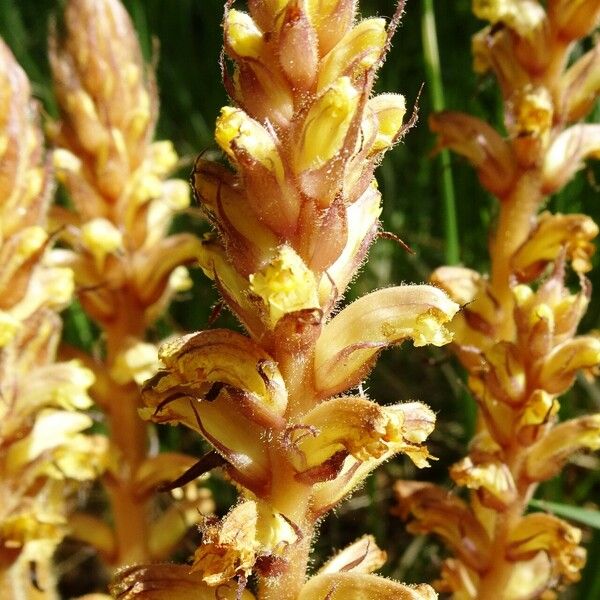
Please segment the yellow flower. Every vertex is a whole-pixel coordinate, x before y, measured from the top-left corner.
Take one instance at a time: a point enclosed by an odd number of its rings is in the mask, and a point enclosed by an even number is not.
[[[190,573],[189,566],[169,564],[151,564],[126,567],[120,570],[117,574],[111,588],[112,597],[122,600],[215,600],[215,588],[211,587],[204,582],[201,573]],[[219,593],[222,600],[254,600],[254,596],[247,590],[239,591],[239,583],[232,581],[219,586]]]
[[[476,16],[489,21],[494,24],[500,22],[505,24],[516,31],[520,36],[527,37],[533,35],[533,32],[542,25],[546,17],[543,7],[535,0],[474,0],[473,5],[473,10]]]
[[[83,243],[93,256],[98,270],[102,272],[107,255],[114,253],[123,248],[123,235],[110,221],[104,218],[96,218],[84,224],[81,229],[82,239]]]
[[[224,584],[234,577],[241,575],[248,577],[259,555],[271,557],[275,554],[282,552],[285,547],[298,541],[297,535],[287,521],[264,503],[246,500],[234,507],[224,519],[217,525],[209,523],[203,529],[203,544],[196,550],[191,572],[200,572],[204,582],[211,586]]]
[[[266,308],[269,324],[273,328],[284,315],[307,308],[319,308],[317,285],[314,274],[290,246],[284,245],[279,248],[275,257],[263,269],[249,276],[250,284],[249,288],[251,292],[261,298]]]
[[[415,285],[387,288],[371,293],[352,303],[334,317],[323,329],[315,347],[315,381],[317,389],[325,395],[332,395],[355,385],[369,372],[378,353],[385,348],[411,338],[416,347],[430,344],[441,346],[451,341],[451,335],[444,325],[455,315],[459,308],[444,292],[432,286]]]
[[[530,281],[542,273],[548,264],[557,259],[561,252],[565,249],[568,257],[572,262],[573,269],[578,273],[587,273],[591,268],[590,259],[595,249],[591,241],[598,233],[598,227],[588,215],[574,214],[565,215],[558,213],[553,215],[544,211],[538,218],[537,226],[531,233],[528,238],[512,257],[512,266],[522,281]]]
[[[229,156],[234,159],[243,151],[251,159],[257,161],[275,174],[278,180],[283,180],[283,165],[272,136],[263,126],[249,116],[242,110],[230,107],[223,107],[216,124],[215,137],[216,141]]]
[[[320,168],[333,158],[341,149],[358,105],[359,97],[359,91],[353,86],[350,78],[344,76],[333,82],[316,101],[311,107],[305,119],[296,150],[295,169],[298,173],[308,170],[312,170]]]
[[[117,356],[114,362],[111,372],[111,377],[121,386],[133,381],[139,385],[156,373],[161,366],[158,357],[158,350],[154,344],[146,343],[135,340],[131,340],[129,344],[124,344],[123,349]]]
[[[451,467],[451,476],[458,485],[462,485],[480,492],[479,497],[484,505],[497,510],[503,510],[515,500],[517,492],[511,472],[507,465],[498,461],[483,462],[479,464],[474,463],[471,457],[467,457]]]
[[[534,513],[521,518],[513,527],[509,534],[506,558],[513,561],[533,559],[540,552],[545,552],[550,560],[550,567],[547,571],[547,579],[546,586],[550,584],[553,578],[560,578],[566,583],[577,581],[580,577],[579,573],[585,563],[585,549],[578,547],[581,540],[581,531],[558,518],[552,515],[540,513]]]
[[[455,495],[439,487],[429,483],[412,481],[397,481],[393,488],[399,505],[396,510],[405,520],[410,513],[414,519],[408,525],[408,530],[415,534],[424,533],[436,533],[468,567],[482,572],[488,567],[490,559],[490,538],[483,526],[473,513],[467,503]]]
[[[567,460],[575,453],[584,449],[600,450],[600,413],[581,417],[563,422],[556,426],[536,443],[532,445],[527,455],[525,470],[530,480],[535,481],[543,481],[551,478],[560,472]]]
[[[347,76],[353,80],[358,80],[361,75],[377,64],[382,55],[386,39],[385,20],[380,18],[363,19],[344,36],[331,52],[326,55],[320,68],[317,86],[319,91],[327,88],[342,76]]]
[[[350,455],[361,462],[377,459],[403,451],[413,458],[419,467],[427,466],[427,451],[418,447],[433,430],[436,416],[425,406],[418,403],[383,407],[364,398],[342,397],[323,402],[300,418],[301,428],[292,427],[290,442],[294,447],[295,461],[299,479],[313,483],[330,479],[339,473],[346,456]],[[413,423],[419,423],[419,427],[413,428]]]
[[[240,57],[249,58],[258,58],[264,49],[264,46],[262,34],[250,16],[245,13],[232,8],[227,13],[225,21],[225,36],[232,51]]]

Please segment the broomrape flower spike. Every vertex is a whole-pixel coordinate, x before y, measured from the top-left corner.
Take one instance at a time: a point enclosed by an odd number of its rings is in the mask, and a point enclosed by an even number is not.
[[[87,391],[94,379],[93,374],[76,361],[56,363],[56,353],[61,327],[58,312],[70,304],[73,274],[67,269],[53,266],[54,251],[49,249],[47,224],[49,197],[52,185],[45,154],[37,104],[32,100],[29,81],[6,45],[0,39],[0,88],[2,99],[0,110],[0,158],[2,165],[0,194],[0,474],[0,597],[5,598],[41,598],[41,588],[46,598],[57,597],[52,561],[54,551],[67,533],[67,500],[74,481],[82,482],[96,478],[107,466],[107,449],[104,437],[83,434],[91,425],[91,418],[78,411],[92,406]]]
[[[198,462],[198,470],[220,464],[240,492],[239,501],[224,518],[203,523],[203,538],[188,573],[175,566],[145,567],[123,571],[112,589],[117,598],[255,597],[264,600],[298,600],[358,598],[413,599],[437,597],[430,586],[406,586],[371,574],[384,560],[372,539],[352,545],[306,582],[306,570],[315,524],[384,461],[403,452],[419,467],[427,467],[429,455],[423,444],[434,427],[435,415],[419,401],[384,406],[348,391],[368,375],[380,351],[410,338],[416,346],[448,343],[452,337],[446,325],[460,308],[441,289],[426,285],[409,285],[379,290],[352,303],[334,317],[335,306],[362,262],[377,232],[381,199],[372,173],[385,152],[404,134],[405,99],[393,94],[371,97],[373,80],[404,8],[401,1],[389,27],[382,18],[356,21],[356,1],[249,0],[247,14],[227,3],[224,20],[225,52],[231,64],[223,64],[225,84],[236,106],[223,108],[216,124],[216,140],[228,159],[230,168],[199,158],[192,176],[197,198],[218,232],[204,238],[198,261],[246,329],[245,335],[221,329],[197,332],[161,347],[160,356],[164,367],[144,385],[144,417],[159,423],[181,423],[201,434],[215,449]],[[258,580],[255,596],[243,588],[251,575]]]
[[[52,24],[49,48],[54,84],[61,118],[48,129],[55,147],[53,154],[54,167],[71,200],[72,209],[55,207],[51,217],[64,247],[55,254],[57,264],[72,269],[83,309],[101,328],[107,351],[102,360],[78,354],[97,374],[99,383],[93,390],[94,396],[107,418],[112,456],[118,458],[104,480],[112,506],[114,528],[84,513],[75,517],[73,535],[97,547],[112,568],[136,561],[165,558],[183,536],[188,526],[201,517],[183,501],[179,503],[184,518],[173,527],[173,506],[156,519],[152,516],[152,490],[139,491],[136,484],[141,475],[164,465],[159,457],[148,457],[147,429],[137,412],[141,404],[138,384],[155,374],[159,364],[157,347],[145,341],[145,332],[165,310],[175,293],[189,289],[191,283],[186,267],[197,259],[201,243],[191,234],[167,235],[172,217],[189,206],[189,191],[185,181],[167,178],[177,166],[178,158],[171,141],[152,141],[158,114],[158,97],[152,69],[144,63],[129,15],[119,0],[67,0],[60,25]],[[30,252],[36,252],[30,239]]]
[[[587,158],[599,157],[600,130],[596,124],[579,123],[591,110],[600,91],[597,78],[598,44],[572,63],[568,58],[572,43],[586,37],[598,24],[600,5],[596,2],[539,2],[535,0],[473,0],[474,13],[492,24],[474,37],[475,70],[491,70],[496,75],[503,94],[507,138],[479,119],[459,113],[444,113],[431,117],[431,127],[439,136],[438,147],[449,147],[466,157],[477,170],[482,185],[499,199],[499,216],[490,243],[491,277],[460,267],[442,267],[433,274],[432,281],[465,307],[450,325],[457,355],[468,372],[468,385],[480,409],[478,431],[469,448],[469,455],[450,468],[452,480],[473,490],[470,503],[458,502],[436,487],[402,482],[395,485],[402,516],[414,516],[409,528],[418,533],[436,532],[449,546],[456,557],[445,562],[439,589],[458,599],[499,600],[554,597],[553,590],[578,580],[585,558],[580,531],[554,516],[538,513],[522,516],[539,483],[556,476],[575,451],[599,449],[600,415],[587,415],[558,423],[559,397],[570,388],[578,371],[595,375],[600,363],[600,345],[596,335],[575,335],[592,293],[584,274],[589,271],[598,227],[587,215],[538,213],[548,196],[564,186]],[[568,267],[579,276],[580,292],[574,294],[565,284]]]

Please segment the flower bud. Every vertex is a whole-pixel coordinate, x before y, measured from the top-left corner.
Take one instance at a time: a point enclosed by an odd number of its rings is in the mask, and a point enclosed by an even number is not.
[[[295,151],[295,172],[300,173],[309,170],[316,170],[323,166],[341,151],[352,120],[358,105],[359,93],[352,84],[349,77],[340,77],[314,102],[304,120],[304,124]]]
[[[307,1],[310,18],[317,33],[319,42],[319,50],[322,57],[328,54],[333,47],[337,45],[340,40],[350,30],[355,16],[357,0],[309,0]]]
[[[511,148],[491,126],[477,118],[462,113],[444,112],[430,116],[429,125],[433,132],[439,134],[438,149],[448,147],[467,158],[477,170],[482,183],[489,191],[501,197],[511,190],[514,182],[516,167],[515,160]]]
[[[283,179],[283,166],[273,139],[266,129],[256,121],[250,118],[244,111],[230,107],[223,107],[216,124],[215,137],[217,142],[226,153],[234,160],[239,160],[241,151],[274,173],[278,180]]]
[[[318,73],[319,51],[316,31],[312,25],[304,7],[304,3],[299,0],[295,0],[288,3],[283,16],[279,37],[279,62],[295,91],[310,90]]]
[[[359,80],[360,76],[376,65],[381,58],[387,37],[384,20],[379,18],[372,18],[363,20],[348,32],[332,50],[324,58],[319,70],[317,90],[323,90],[332,85],[342,76],[347,76],[353,81]]]
[[[249,15],[235,9],[230,9],[227,12],[224,24],[224,38],[229,50],[235,55],[242,58],[257,58],[265,51],[265,44],[263,40],[263,35]]]

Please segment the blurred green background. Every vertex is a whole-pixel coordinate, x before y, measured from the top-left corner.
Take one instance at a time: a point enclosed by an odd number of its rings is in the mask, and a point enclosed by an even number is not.
[[[367,384],[371,396],[383,403],[417,398],[430,404],[438,415],[438,425],[428,446],[439,461],[426,471],[417,472],[405,458],[392,461],[377,471],[362,489],[324,521],[315,548],[315,567],[332,552],[369,530],[389,555],[384,574],[409,582],[432,581],[446,552],[434,538],[408,536],[400,520],[390,515],[391,497],[390,484],[397,478],[422,478],[449,486],[447,467],[464,455],[474,421],[474,405],[465,390],[460,370],[448,352],[406,348],[385,353]],[[377,173],[384,200],[383,228],[400,236],[416,253],[410,256],[395,243],[381,239],[374,244],[368,263],[353,287],[353,296],[393,283],[425,281],[432,270],[446,261],[441,161],[430,153],[435,142],[427,127],[427,116],[432,110],[431,86],[424,58],[421,22],[426,0],[411,0],[391,51],[376,85],[379,91],[401,92],[411,107],[423,82],[418,124],[386,158]],[[159,46],[158,78],[162,108],[156,137],[172,139],[181,156],[190,162],[202,150],[215,147],[211,131],[220,107],[227,102],[218,68],[223,0],[125,0],[148,58],[152,57],[152,48]],[[435,5],[446,108],[470,112],[501,126],[501,104],[492,78],[476,78],[471,69],[470,36],[482,26],[471,14],[469,0],[436,0]],[[60,7],[63,0],[0,0],[0,32],[33,81],[34,91],[49,115],[56,114],[46,54],[48,20]],[[497,211],[493,200],[481,189],[471,168],[463,160],[452,156],[451,167],[454,184],[460,262],[485,272],[488,264],[487,237]],[[560,476],[540,487],[537,497],[556,503],[598,509],[600,470],[597,456],[581,456],[568,465]],[[157,329],[157,333],[171,329],[186,331],[204,328],[218,295],[200,272],[194,274],[195,284],[192,294],[172,307],[170,316]],[[592,165],[587,168],[559,195],[548,202],[551,211],[590,213],[600,223],[600,170]],[[586,527],[584,536],[589,554],[582,582],[562,594],[561,598],[600,599],[600,534]],[[600,389],[580,379],[562,403],[561,417],[600,410]],[[83,573],[66,560],[60,567],[65,574],[64,596],[94,590],[95,580],[89,570]],[[163,446],[183,445],[187,451],[201,453],[201,442],[187,433],[170,428],[160,433]],[[66,333],[73,342],[85,343],[90,333],[80,313],[68,311]],[[361,0],[362,15],[392,15],[394,8],[393,0]],[[215,479],[212,484],[220,512],[226,511],[234,496],[226,484]],[[585,331],[600,326],[600,294],[596,294],[581,329]],[[202,219],[186,217],[175,224],[176,228],[192,228],[200,233],[207,228]],[[598,290],[600,268],[590,274]],[[592,119],[599,122],[598,106]]]

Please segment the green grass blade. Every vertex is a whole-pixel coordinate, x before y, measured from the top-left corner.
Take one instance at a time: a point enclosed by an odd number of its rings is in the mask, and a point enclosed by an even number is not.
[[[565,518],[596,529],[600,530],[600,511],[565,504],[534,499],[529,502],[529,506],[549,512],[561,517]]]
[[[433,0],[423,0],[422,25],[422,39],[428,85],[431,95],[432,107],[435,112],[444,110],[445,104],[436,29],[435,15],[433,5]],[[440,153],[441,175],[441,186],[444,210],[445,260],[447,264],[457,264],[460,260],[460,255],[454,186],[451,165],[451,160],[449,151],[445,150]]]

